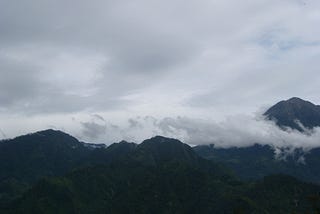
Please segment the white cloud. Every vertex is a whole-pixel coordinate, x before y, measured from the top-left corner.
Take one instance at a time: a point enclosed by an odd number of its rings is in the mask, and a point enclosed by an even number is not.
[[[296,96],[319,103],[318,90],[320,79],[318,74],[320,51],[319,29],[320,19],[320,2],[316,0],[284,0],[238,1],[234,0],[218,1],[205,0],[196,2],[187,0],[155,1],[140,0],[130,1],[101,0],[83,1],[61,1],[33,0],[26,2],[0,1],[0,27],[1,31],[0,46],[0,126],[7,133],[19,133],[28,128],[6,128],[7,123],[14,123],[12,119],[8,119],[8,115],[17,114],[28,124],[35,120],[44,119],[39,128],[53,125],[74,131],[78,126],[62,118],[70,118],[76,113],[81,119],[96,113],[107,115],[106,120],[116,124],[139,115],[151,115],[156,118],[175,117],[216,120],[221,120],[229,115],[251,113],[262,106],[271,105],[280,100]],[[201,122],[197,125],[205,130],[214,125]],[[127,132],[136,139],[135,132]],[[258,127],[265,129],[259,122]]]
[[[88,129],[87,125],[90,125],[90,129],[92,133],[99,132],[100,134],[100,142],[110,143],[122,140],[132,141],[139,143],[145,139],[150,138],[156,135],[161,135],[176,138],[191,145],[213,144],[217,147],[227,148],[230,147],[243,147],[250,146],[255,144],[270,145],[276,148],[286,148],[291,151],[295,148],[302,148],[306,151],[312,148],[320,147],[320,127],[311,130],[306,134],[295,130],[287,129],[286,131],[276,126],[274,122],[265,120],[262,116],[246,115],[236,115],[234,116],[229,116],[226,120],[220,121],[197,119],[186,117],[167,118],[159,119],[150,116],[131,118],[126,122],[115,125],[111,123],[103,126],[93,122],[82,123],[84,130],[87,131]],[[96,137],[88,133],[84,133],[87,140],[92,141]],[[100,133],[102,126],[105,132]],[[283,155],[283,152],[278,153]]]

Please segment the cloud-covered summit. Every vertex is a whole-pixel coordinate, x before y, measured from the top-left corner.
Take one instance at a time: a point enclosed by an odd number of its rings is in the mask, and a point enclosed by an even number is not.
[[[148,138],[158,135],[175,138],[191,145],[213,144],[218,148],[241,147],[251,146],[255,144],[270,145],[276,148],[302,148],[307,151],[313,148],[320,147],[319,138],[320,140],[320,127],[316,127],[306,132],[301,132],[295,129],[289,127],[283,129],[276,125],[275,121],[267,120],[262,114],[252,115],[241,114],[241,115],[228,116],[224,121],[217,121],[210,119],[198,119],[187,117],[169,117],[158,119],[150,116],[131,118],[125,123],[118,125],[111,122],[102,122],[93,118],[88,122],[81,124],[82,136],[87,140],[94,140],[110,144],[124,139],[128,141],[132,141],[139,143]]]

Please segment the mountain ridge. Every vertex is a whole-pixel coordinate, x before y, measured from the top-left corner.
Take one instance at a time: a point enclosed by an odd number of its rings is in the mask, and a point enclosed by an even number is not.
[[[18,146],[24,149],[29,148],[25,153],[31,155],[26,159],[10,167],[19,171],[4,180],[0,179],[0,212],[11,213],[100,213],[197,213],[235,213],[239,210],[243,213],[275,213],[284,214],[291,210],[302,211],[313,209],[308,203],[307,196],[320,192],[320,186],[302,182],[290,176],[274,175],[260,179],[252,183],[242,181],[230,173],[229,169],[215,160],[207,160],[199,155],[196,149],[176,139],[158,136],[145,140],[139,145],[123,141],[106,147],[90,148],[78,141],[71,143],[63,143],[65,139],[76,139],[59,131],[46,130],[29,135],[19,137],[0,145],[0,153],[5,145],[11,145],[15,146],[12,151]],[[27,180],[23,180],[24,172],[36,172],[37,178],[27,186],[21,186]],[[55,171],[48,162],[56,163],[61,160],[63,171]],[[29,163],[21,168],[22,163],[28,163],[35,158],[39,165],[34,170]],[[261,146],[257,145],[249,153],[257,155]],[[0,162],[0,175],[9,168],[2,168],[1,163],[8,163],[8,160]],[[39,161],[38,157],[51,157],[52,153],[55,158]],[[296,200],[300,203],[297,208],[292,202]],[[295,189],[299,189],[299,196],[295,195]],[[12,156],[8,154],[0,158],[9,158]],[[81,152],[78,157],[76,152],[79,148]],[[54,170],[50,173],[46,173],[48,169]],[[57,150],[60,156],[56,153],[49,152]],[[42,142],[45,138],[49,142]],[[74,143],[80,147],[73,147]],[[272,198],[279,195],[276,200]],[[237,149],[233,154],[238,154]],[[242,162],[246,164],[251,162]]]
[[[319,184],[320,176],[320,148],[315,148],[304,154],[301,149],[296,148],[291,156],[287,156],[282,160],[275,159],[275,152],[271,146],[257,144],[247,147],[216,148],[212,145],[191,147],[176,139],[157,136],[145,140],[139,144],[123,141],[106,146],[82,143],[72,136],[61,131],[48,129],[0,142],[0,212],[5,209],[5,213],[52,213],[56,212],[63,213],[150,213],[156,209],[156,213],[277,213],[281,214],[292,213],[301,213],[312,209],[308,197],[316,198],[320,190]],[[292,98],[286,101],[281,101],[268,110],[267,119],[276,120],[275,116],[283,114],[277,125],[284,129],[298,129],[297,117],[309,129],[316,127],[305,112],[320,107],[299,98]],[[303,161],[299,163],[301,155]]]

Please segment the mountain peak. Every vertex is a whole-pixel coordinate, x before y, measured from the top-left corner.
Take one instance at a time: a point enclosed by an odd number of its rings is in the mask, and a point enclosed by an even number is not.
[[[63,131],[51,129],[45,129],[47,130],[43,130],[30,134],[31,135],[38,135],[47,136],[58,135],[62,136],[60,135],[71,136],[68,134],[63,132]]]
[[[143,144],[144,142],[155,143],[169,143],[169,142],[171,143],[176,142],[174,143],[179,143],[183,144],[182,142],[176,139],[172,138],[165,137],[163,136],[162,136],[159,135],[155,136],[151,138],[144,141],[143,140]]]
[[[289,99],[284,102],[293,103],[309,103],[311,102],[302,99],[298,97],[293,97]]]
[[[294,97],[287,100],[281,101],[276,104],[267,110],[264,114],[269,120],[274,120],[279,127],[283,128],[287,127],[303,132],[305,127],[311,129],[315,127],[320,126],[320,107],[310,102],[297,97]]]
[[[287,100],[288,101],[306,101],[298,97],[293,97]]]
[[[137,146],[136,155],[138,157],[147,157],[145,162],[152,164],[156,164],[160,162],[167,161],[171,161],[173,160],[186,162],[190,163],[194,163],[198,161],[198,157],[191,147],[187,145],[176,139],[160,136],[156,136],[146,140],[141,143],[141,144]],[[149,155],[142,155],[147,154]]]
[[[306,100],[304,100],[302,99],[297,97],[293,97],[285,101],[284,102],[288,104],[295,105],[305,105],[314,106],[316,105],[311,102]]]
[[[73,146],[78,146],[83,143],[81,143],[74,137],[70,135],[59,130],[47,129],[48,130],[44,130],[33,133],[31,133],[17,137],[13,139],[16,142],[18,142],[30,144],[39,144],[48,143],[56,145]]]
[[[169,138],[161,136],[156,136],[149,139],[143,141],[139,146],[139,147],[144,148],[142,147],[155,148],[166,148],[164,149],[173,148],[182,148],[189,147],[189,146],[176,139],[172,138]]]
[[[51,132],[52,133],[57,132],[61,132],[63,131],[52,129],[46,129],[38,131],[35,133],[45,132],[49,132],[47,133]]]

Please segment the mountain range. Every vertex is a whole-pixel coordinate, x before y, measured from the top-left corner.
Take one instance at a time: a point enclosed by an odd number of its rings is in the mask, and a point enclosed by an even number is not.
[[[320,213],[320,183],[320,148],[316,148],[305,154],[301,148],[296,148],[292,154],[284,159],[275,159],[274,147],[258,144],[242,148],[217,148],[213,145],[206,145],[191,147],[176,139],[157,136],[146,140],[139,144],[124,141],[107,146],[83,143],[63,132],[55,130],[45,130],[11,139],[0,141],[0,213],[162,213],[312,213]],[[266,119],[274,120],[281,129],[295,129],[301,132],[318,126],[317,119],[318,106],[294,97],[287,101],[283,101],[270,108],[265,114]]]

